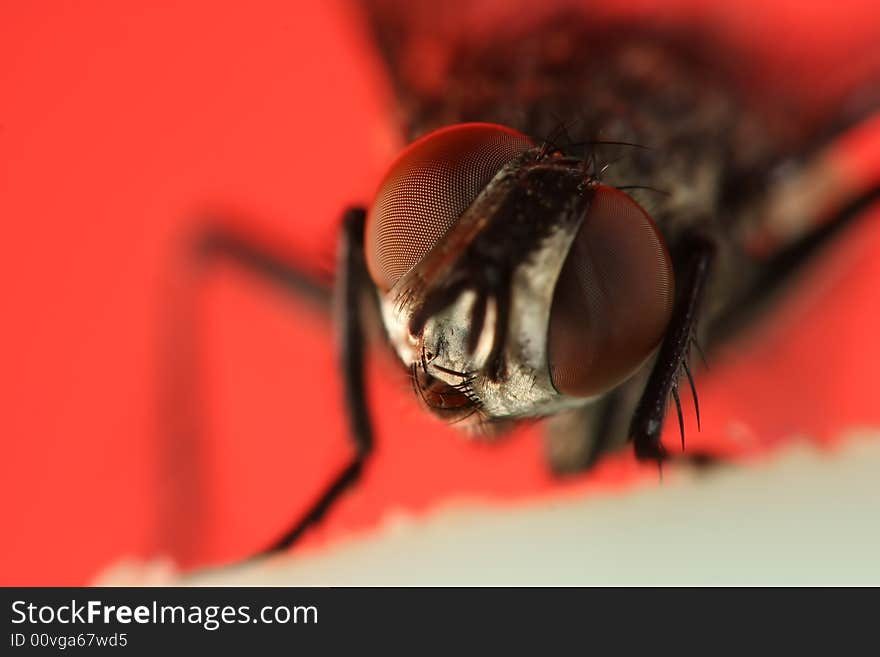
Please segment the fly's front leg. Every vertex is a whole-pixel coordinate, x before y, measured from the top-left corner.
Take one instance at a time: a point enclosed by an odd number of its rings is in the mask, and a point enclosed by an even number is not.
[[[210,447],[204,428],[205,422],[199,383],[199,314],[200,300],[211,273],[217,264],[229,264],[275,288],[292,300],[305,301],[321,313],[330,314],[331,283],[291,262],[291,258],[268,245],[238,233],[218,217],[206,217],[200,223],[195,233],[184,242],[183,249],[163,298],[165,302],[161,328],[161,377],[159,407],[161,429],[156,442],[159,484],[156,499],[157,534],[159,543],[181,560],[192,561],[199,553],[206,528],[201,524],[211,503],[203,465]]]
[[[294,264],[284,255],[274,252],[267,246],[244,236],[218,223],[210,222],[201,231],[196,239],[196,250],[202,266],[209,265],[216,261],[228,261],[259,277],[263,280],[277,286],[294,298],[304,300],[323,311],[329,310],[332,292],[330,284]]]
[[[678,277],[677,287],[678,291],[671,319],[643,393],[634,413],[630,428],[630,437],[633,441],[637,458],[662,460],[665,455],[661,442],[661,434],[670,396],[674,398],[678,414],[683,443],[684,437],[678,390],[678,385],[682,376],[686,375],[693,389],[687,362],[711,268],[716,252],[716,244],[705,235],[691,235],[682,242],[681,273]]]
[[[267,554],[284,550],[289,547],[311,527],[321,521],[340,496],[359,479],[364,465],[373,448],[373,430],[366,395],[364,364],[365,338],[363,299],[372,290],[364,254],[364,237],[366,213],[363,208],[353,208],[345,213],[343,220],[334,293],[337,314],[340,363],[343,379],[344,397],[350,428],[350,434],[354,442],[354,453],[350,461],[334,478],[305,515],[262,554]]]
[[[193,313],[207,274],[215,263],[227,262],[279,289],[294,299],[303,300],[322,312],[329,313],[335,300],[339,330],[340,365],[344,379],[344,392],[354,450],[353,458],[331,481],[304,516],[276,541],[260,553],[264,555],[288,548],[309,528],[321,520],[341,494],[356,481],[372,448],[372,430],[364,392],[364,333],[362,303],[369,283],[363,252],[365,210],[356,207],[346,213],[343,220],[337,269],[333,285],[291,263],[289,258],[266,245],[238,233],[217,221],[208,221],[189,244],[186,257],[187,284],[181,286],[173,304],[166,359],[174,368],[168,372],[163,411],[166,428],[159,444],[164,473],[186,470],[188,474],[178,486],[161,488],[167,492],[160,501],[160,532],[163,542],[173,546],[177,555],[192,557],[200,533],[195,526],[207,503],[203,498],[204,483],[200,468],[206,447],[203,435],[196,381],[195,342],[196,317]]]
[[[768,200],[767,206],[755,219],[753,223],[745,225],[743,239],[753,253],[760,255],[785,252],[816,237],[820,239],[851,218],[859,214],[864,208],[880,199],[880,109],[875,109],[873,114],[851,127],[785,178]]]

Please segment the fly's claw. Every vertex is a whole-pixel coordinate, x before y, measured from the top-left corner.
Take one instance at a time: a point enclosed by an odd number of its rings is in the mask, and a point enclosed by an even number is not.
[[[690,355],[690,349],[682,360],[671,387],[671,393],[676,407],[680,433],[682,451],[685,451],[685,432],[683,415],[680,398],[678,391],[680,380],[683,374],[686,378],[690,387],[693,399],[698,432],[701,431],[701,421],[698,394],[692,373],[688,362]],[[703,360],[704,365],[708,368],[703,352],[698,343],[695,336],[691,335],[689,339],[688,346],[694,346]]]

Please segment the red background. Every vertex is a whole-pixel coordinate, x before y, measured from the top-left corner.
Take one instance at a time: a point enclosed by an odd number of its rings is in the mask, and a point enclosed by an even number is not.
[[[194,463],[176,462],[160,417],[162,320],[176,280],[174,255],[198,207],[234,207],[250,218],[242,227],[320,267],[332,254],[338,215],[345,203],[366,201],[398,146],[390,97],[358,16],[341,3],[190,3],[43,2],[0,5],[0,216],[2,220],[2,418],[0,584],[82,584],[120,556],[170,554],[187,565],[235,560],[261,547],[296,517],[348,454],[329,322],[226,267],[212,277],[200,306],[207,443]],[[876,390],[880,312],[876,291],[880,275],[880,217],[876,208],[808,272],[768,326],[713,359],[711,372],[699,374],[704,426],[698,437],[690,421],[691,446],[704,442],[741,457],[759,456],[769,447],[805,436],[827,446],[856,427],[880,427]],[[479,497],[504,502],[656,482],[655,469],[636,466],[627,454],[610,459],[588,476],[556,484],[544,470],[540,440],[532,428],[494,446],[469,444],[417,408],[404,376],[388,375],[377,359],[371,373],[371,395],[378,412],[378,449],[360,490],[343,501],[329,522],[308,537],[304,549],[318,549],[339,537],[369,530],[390,510],[424,511],[447,499]],[[865,53],[877,51],[880,23],[872,0],[828,3],[723,3],[713,16],[768,61],[768,68],[811,86],[857,77]],[[699,2],[627,3],[622,10],[675,17],[704,13]]]

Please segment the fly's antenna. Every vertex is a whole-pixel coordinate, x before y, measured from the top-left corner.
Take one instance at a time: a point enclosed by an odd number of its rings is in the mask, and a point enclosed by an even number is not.
[[[545,156],[550,152],[556,151],[562,152],[573,147],[576,143],[572,138],[568,130],[583,120],[581,116],[567,122],[555,113],[551,113],[556,122],[555,126],[548,136],[535,140],[542,142],[541,156]],[[564,143],[563,147],[560,142]]]

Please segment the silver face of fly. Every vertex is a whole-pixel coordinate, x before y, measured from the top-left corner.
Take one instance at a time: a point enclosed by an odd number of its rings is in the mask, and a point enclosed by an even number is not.
[[[405,279],[380,298],[382,317],[393,347],[404,364],[411,368],[422,368],[422,373],[455,388],[466,381],[468,394],[481,412],[466,415],[463,428],[474,427],[484,418],[503,418],[545,415],[585,403],[584,399],[561,394],[552,384],[547,349],[547,335],[554,290],[564,261],[580,223],[556,227],[532,252],[529,258],[513,265],[509,319],[503,354],[507,365],[503,376],[495,382],[485,371],[493,346],[499,320],[497,302],[491,299],[486,304],[486,316],[479,336],[474,336],[473,316],[479,300],[477,292],[465,289],[451,305],[429,318],[420,334],[414,336],[409,329],[416,306],[413,302],[401,302],[401,293],[407,289]],[[491,181],[482,194],[492,195],[493,187]],[[476,348],[471,350],[469,343],[476,340]]]

